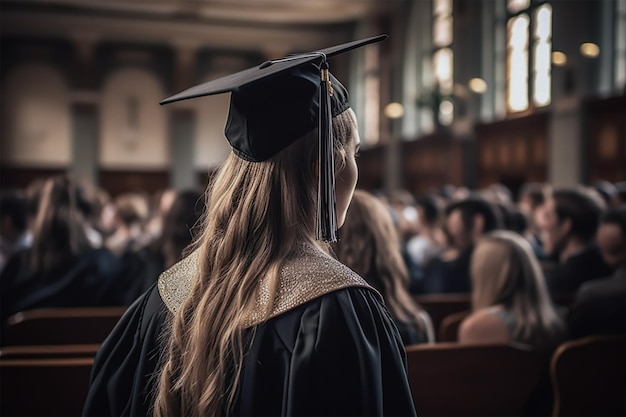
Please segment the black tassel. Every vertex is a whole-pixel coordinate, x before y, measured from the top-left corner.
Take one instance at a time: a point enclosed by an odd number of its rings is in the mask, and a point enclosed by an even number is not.
[[[328,70],[329,66],[325,59],[320,65],[320,80],[319,103],[319,173],[317,219],[317,239],[326,242],[337,242],[337,226],[335,184],[334,143],[332,129],[332,123],[331,102],[330,98],[333,93]]]

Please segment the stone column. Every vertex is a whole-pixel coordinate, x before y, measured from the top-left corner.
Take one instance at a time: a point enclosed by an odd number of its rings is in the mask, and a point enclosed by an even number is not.
[[[198,183],[194,163],[194,137],[196,133],[195,108],[191,102],[182,102],[178,104],[169,105],[170,110],[169,117],[170,126],[169,130],[170,156],[170,186],[176,189],[184,189],[197,187]],[[177,44],[175,48],[175,67],[173,85],[175,94],[194,85],[194,73],[196,64],[197,46],[188,44]]]
[[[98,185],[99,125],[99,96],[96,90],[95,75],[95,47],[97,41],[94,37],[82,36],[76,38],[74,43],[75,51],[75,67],[76,77],[71,96],[72,136],[72,155],[70,171],[76,176],[94,184]]]
[[[564,96],[553,103],[553,110],[550,117],[548,130],[549,140],[548,173],[548,180],[555,187],[574,185],[583,181],[583,151],[584,147],[583,134],[583,115],[581,99],[576,96]]]

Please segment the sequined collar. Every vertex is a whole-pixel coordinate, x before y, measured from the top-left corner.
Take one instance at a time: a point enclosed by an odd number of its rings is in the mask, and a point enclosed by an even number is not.
[[[244,326],[251,327],[323,295],[341,289],[351,287],[359,287],[368,288],[376,292],[363,278],[321,250],[310,245],[303,245],[293,258],[286,260],[281,270],[279,288],[273,307],[269,315],[264,317],[269,301],[269,278],[264,278],[261,283],[254,309],[245,321]],[[196,250],[186,258],[161,274],[158,281],[158,287],[160,295],[167,307],[172,313],[176,313],[189,294],[198,268],[198,251]]]

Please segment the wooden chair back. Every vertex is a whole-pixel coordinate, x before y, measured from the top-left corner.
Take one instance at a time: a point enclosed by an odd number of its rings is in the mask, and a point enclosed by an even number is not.
[[[4,416],[66,416],[80,416],[88,391],[93,358],[41,358],[39,359],[0,359],[0,396],[2,400],[0,404],[0,414]]]
[[[458,331],[461,324],[464,319],[471,314],[471,310],[466,310],[460,312],[454,313],[445,317],[442,321],[438,330],[438,334],[437,339],[440,342],[458,342]]]
[[[8,319],[0,341],[3,346],[10,345],[40,345],[67,344],[99,344],[103,342],[128,307],[116,306],[114,307],[57,308],[31,310],[18,313]]]
[[[553,354],[550,367],[550,371],[554,394],[553,416],[626,416],[626,338],[621,336],[597,335],[563,343]]]
[[[467,293],[448,293],[446,294],[432,294],[414,295],[414,300],[428,312],[432,320],[435,331],[439,329],[444,318],[452,314],[471,309],[471,294]]]
[[[0,359],[39,359],[46,358],[50,359],[59,358],[94,358],[100,346],[99,344],[78,344],[74,345],[24,345],[6,346],[0,347]]]
[[[455,343],[442,343],[431,345],[417,345],[407,347],[408,376],[417,412],[421,416],[505,416],[522,415],[542,377],[542,371],[547,368],[546,355],[524,346],[510,345],[462,345]]]

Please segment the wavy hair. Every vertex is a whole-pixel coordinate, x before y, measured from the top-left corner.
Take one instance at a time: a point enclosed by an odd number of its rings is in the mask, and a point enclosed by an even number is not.
[[[279,271],[285,259],[292,255],[300,242],[315,243],[317,130],[313,130],[269,160],[262,162],[248,162],[231,154],[219,171],[207,192],[206,202],[207,210],[203,220],[203,231],[194,245],[199,251],[199,268],[189,297],[166,328],[164,336],[169,344],[163,358],[163,364],[154,405],[154,412],[157,417],[174,416],[206,416],[229,415],[235,402],[244,355],[252,340],[245,337],[244,320],[253,307],[260,278],[269,277],[271,297],[275,296],[279,282]],[[339,170],[345,166],[345,145],[355,129],[353,111],[345,111],[333,119],[336,164]],[[268,306],[274,305],[271,299]]]
[[[508,231],[495,231],[485,236],[477,245],[471,258],[471,277],[473,285],[472,298],[472,309],[475,311],[497,305],[501,305],[514,316],[515,322],[512,337],[516,341],[539,347],[548,347],[555,346],[565,334],[565,329],[552,304],[542,271],[529,243],[521,236],[516,233]]]
[[[366,191],[356,189],[341,232],[341,238],[333,247],[339,260],[364,278],[381,293],[393,316],[404,324],[417,328],[428,341],[434,341],[434,333],[430,319],[420,306],[413,300],[408,291],[409,283],[409,274],[400,249],[400,240],[389,211],[381,201]]]

